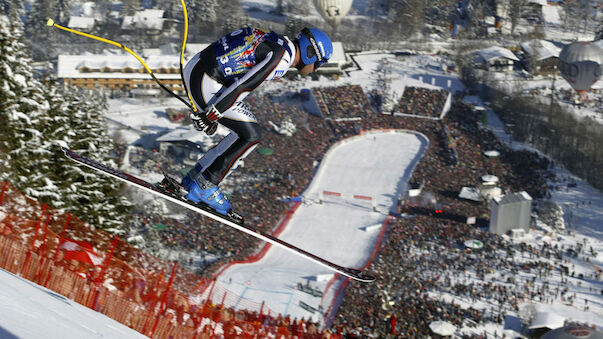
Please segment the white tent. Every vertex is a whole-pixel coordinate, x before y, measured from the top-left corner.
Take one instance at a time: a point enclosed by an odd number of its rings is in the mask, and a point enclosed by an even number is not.
[[[483,201],[482,200],[479,189],[472,187],[462,187],[461,191],[459,194],[459,198],[461,198],[479,202],[479,201]]]
[[[448,322],[444,321],[433,321],[429,326],[430,329],[436,334],[443,336],[453,336],[456,331],[456,327]]]
[[[555,313],[549,312],[539,312],[535,314],[528,329],[547,328],[552,329],[556,329],[564,326],[565,318]]]

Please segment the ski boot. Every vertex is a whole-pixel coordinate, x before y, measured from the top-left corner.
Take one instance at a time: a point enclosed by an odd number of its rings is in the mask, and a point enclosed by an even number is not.
[[[201,203],[209,207],[222,215],[229,216],[229,211],[231,211],[231,206],[227,199],[220,190],[219,187],[203,177],[200,173],[193,178],[187,174],[182,181],[182,185],[188,192],[185,196],[185,198],[196,203]]]

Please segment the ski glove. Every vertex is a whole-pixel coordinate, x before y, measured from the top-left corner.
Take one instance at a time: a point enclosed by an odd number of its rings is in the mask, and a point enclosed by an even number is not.
[[[216,109],[214,105],[210,105],[204,112],[200,113],[193,113],[191,116],[191,120],[196,130],[203,131],[209,135],[213,135],[217,128],[217,121],[224,115]]]

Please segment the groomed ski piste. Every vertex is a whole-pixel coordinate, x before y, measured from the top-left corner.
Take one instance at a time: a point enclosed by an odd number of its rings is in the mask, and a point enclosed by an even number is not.
[[[279,238],[341,265],[357,268],[364,268],[371,258],[389,213],[396,205],[398,196],[404,192],[413,170],[428,145],[427,138],[415,132],[398,130],[376,130],[346,139],[332,147],[322,160],[311,184],[303,194],[302,202],[282,222]],[[288,315],[293,319],[310,318],[325,323],[324,314],[328,316],[336,310],[340,290],[345,280],[325,268],[279,248],[271,247],[262,257],[254,261],[229,265],[219,272],[215,283],[241,298],[236,302],[235,307],[244,305],[246,300],[265,305],[272,315]],[[299,290],[298,283],[321,292],[322,297]],[[220,304],[223,294],[212,293],[213,302]],[[206,298],[211,289],[207,287],[202,299]]]
[[[13,274],[3,269],[0,269],[0,324],[0,339],[17,339],[54,338],[71,339],[94,338],[131,339],[148,337],[106,316],[41,286]]]

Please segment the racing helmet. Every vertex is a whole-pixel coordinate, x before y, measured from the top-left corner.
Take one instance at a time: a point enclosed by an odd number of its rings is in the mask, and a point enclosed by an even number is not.
[[[327,34],[320,30],[315,28],[308,28],[306,27],[296,36],[300,47],[301,60],[305,65],[314,64],[315,70],[330,59],[333,53],[333,46],[331,41]]]

